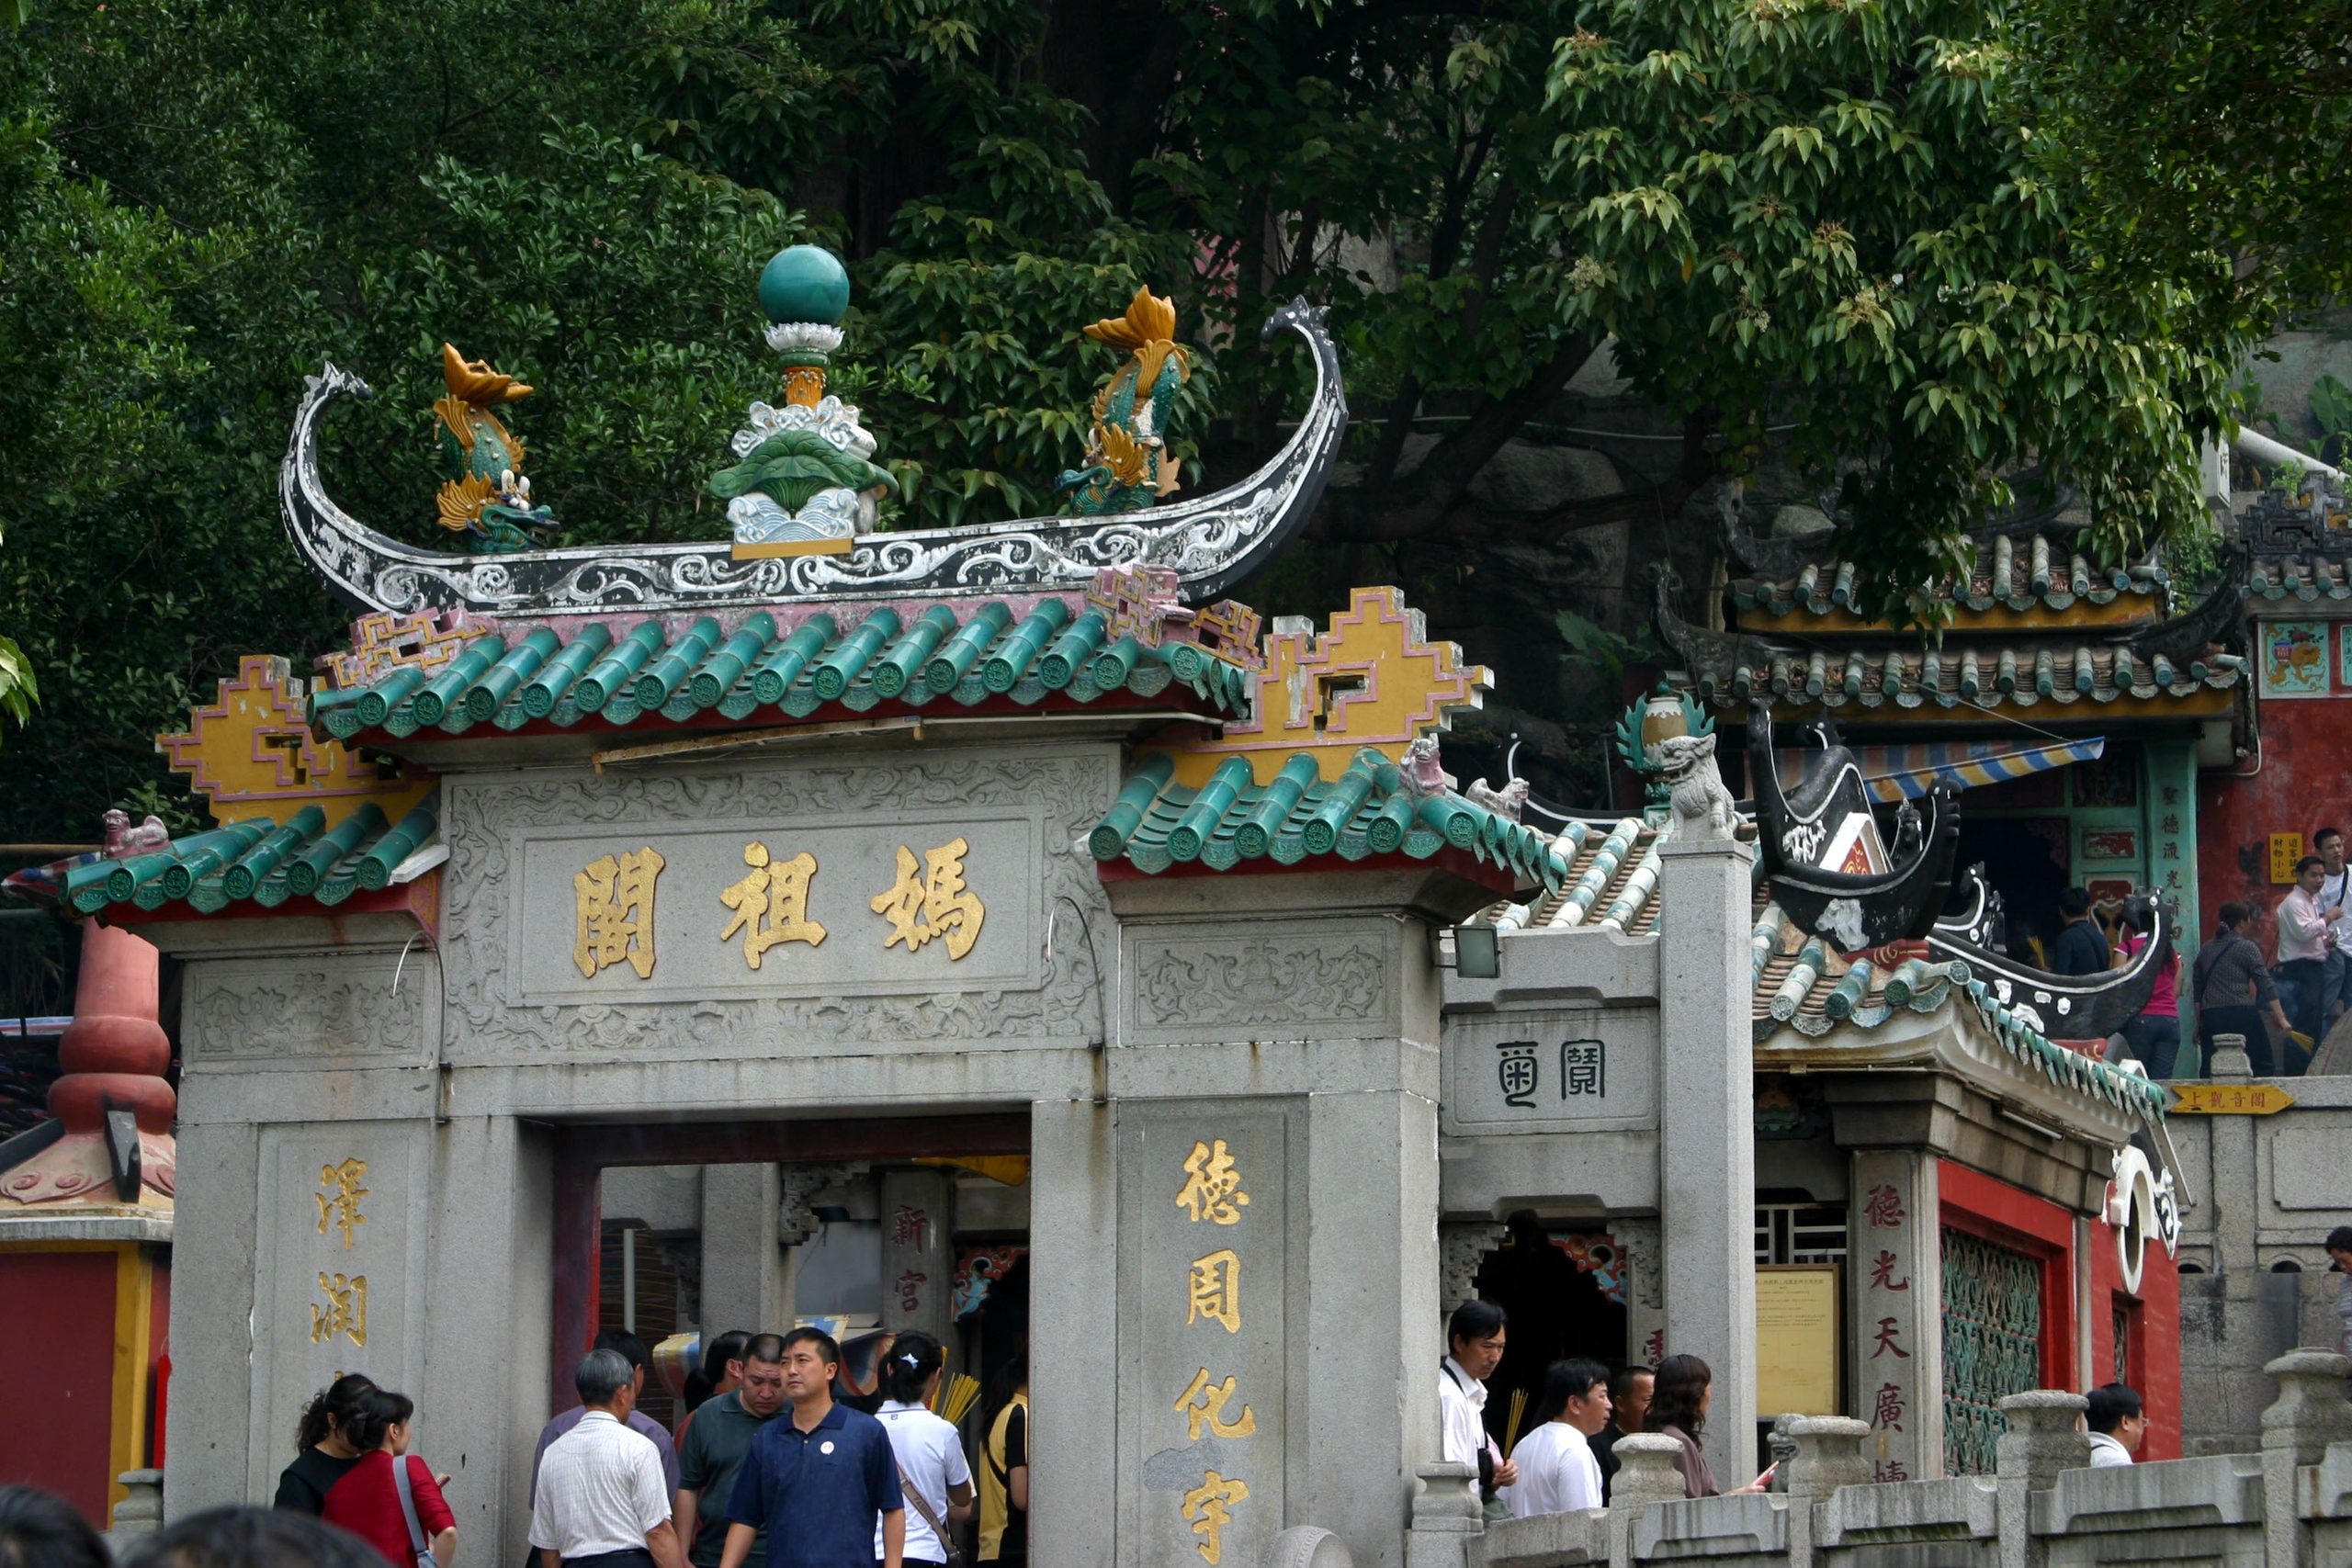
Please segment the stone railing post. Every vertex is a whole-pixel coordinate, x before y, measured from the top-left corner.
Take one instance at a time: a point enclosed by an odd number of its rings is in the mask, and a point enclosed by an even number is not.
[[[108,1538],[119,1558],[124,1553],[130,1540],[158,1531],[163,1521],[163,1470],[141,1469],[124,1472],[117,1478],[130,1495],[114,1506]]]
[[[1262,1561],[1261,1568],[1352,1568],[1352,1556],[1343,1541],[1329,1530],[1312,1526],[1295,1526],[1277,1534]]]
[[[1406,1568],[1478,1568],[1483,1562],[1484,1518],[1475,1467],[1455,1462],[1439,1462],[1417,1468],[1421,1486],[1412,1498]]]
[[[1996,1403],[2007,1424],[1996,1448],[1997,1523],[2001,1568],[2041,1568],[2047,1552],[2032,1536],[2030,1494],[2050,1490],[2061,1471],[2088,1466],[2090,1452],[2089,1438],[2075,1424],[2088,1405],[2085,1396],[2057,1390],[2040,1389],[2004,1397]]]
[[[1834,1416],[1804,1416],[1786,1420],[1779,1427],[1794,1445],[1794,1456],[1785,1461],[1776,1480],[1788,1495],[1787,1524],[1790,1568],[1810,1568],[1815,1560],[1814,1533],[1815,1507],[1842,1486],[1869,1483],[1873,1480],[1871,1465],[1861,1450],[1871,1428],[1860,1419]]]
[[[1618,1439],[1611,1450],[1622,1463],[1611,1483],[1607,1526],[1609,1560],[1612,1568],[1628,1568],[1633,1560],[1631,1530],[1652,1504],[1683,1499],[1688,1495],[1683,1477],[1673,1462],[1682,1450],[1679,1440],[1661,1435],[1634,1434]]]
[[[2300,1516],[2298,1470],[2320,1462],[2329,1443],[2352,1439],[2352,1404],[2345,1396],[2345,1379],[2352,1373],[2352,1359],[2329,1350],[2303,1348],[2269,1361],[2263,1369],[2279,1386],[2279,1398],[2261,1416],[2266,1525],[2266,1557],[2270,1568],[2303,1568],[2312,1561],[2309,1529]]]

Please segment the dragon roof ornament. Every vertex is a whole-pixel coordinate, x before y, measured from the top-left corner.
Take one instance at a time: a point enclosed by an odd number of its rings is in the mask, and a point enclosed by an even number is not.
[[[733,541],[537,548],[485,556],[424,550],[385,536],[349,515],[329,495],[319,473],[318,435],[324,411],[336,397],[372,395],[363,379],[331,364],[311,378],[298,409],[280,480],[281,513],[298,550],[338,596],[366,612],[459,611],[492,621],[628,611],[647,613],[918,598],[935,600],[1085,591],[1102,567],[1157,567],[1173,570],[1181,598],[1195,606],[1215,599],[1293,538],[1318,505],[1348,423],[1339,357],[1320,309],[1301,299],[1274,311],[1261,335],[1292,330],[1305,338],[1315,361],[1316,389],[1298,428],[1277,455],[1237,486],[1144,510],[1090,516],[1023,519],[987,525],[859,535],[847,553],[737,559]]]

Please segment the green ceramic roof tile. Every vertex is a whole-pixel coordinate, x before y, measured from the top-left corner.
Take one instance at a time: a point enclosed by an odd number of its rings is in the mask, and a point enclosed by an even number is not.
[[[2008,644],[1855,650],[1836,657],[1822,651],[1773,651],[1765,664],[1738,664],[1727,677],[1709,669],[1693,670],[1694,688],[1700,699],[1722,707],[1741,707],[1759,694],[1833,709],[1996,707],[2031,709],[2041,705],[2111,704],[2126,696],[2143,701],[2233,687],[2245,678],[2245,660],[2238,654],[2216,653],[2179,667],[2165,657],[2140,658],[2127,646],[2042,638]]]
[[[1292,866],[1317,853],[1335,853],[1351,862],[1375,853],[1400,852],[1413,859],[1427,859],[1450,844],[1470,851],[1478,860],[1507,867],[1521,879],[1556,891],[1569,868],[1547,838],[1451,793],[1419,799],[1407,792],[1395,764],[1376,752],[1361,752],[1340,781],[1323,781],[1313,753],[1295,753],[1268,784],[1255,784],[1246,757],[1228,757],[1210,782],[1196,788],[1173,783],[1170,759],[1158,755],[1139,764],[1107,815],[1089,834],[1088,848],[1099,862],[1123,859],[1149,874],[1189,861],[1223,872],[1261,858]]]
[[[1949,579],[1928,591],[1930,599],[1982,613],[2002,605],[2019,613],[2039,606],[2061,612],[2081,600],[2102,606],[2125,594],[2153,598],[2168,583],[2168,573],[2154,562],[2127,566],[2098,567],[2064,538],[2036,535],[2022,540],[2002,537],[1983,547],[1968,580]],[[1854,609],[1857,563],[1843,560],[1808,568],[1789,581],[1736,581],[1730,587],[1738,608],[1780,616],[1801,613],[1822,616]]]
[[[2248,594],[2273,602],[2294,600],[2305,603],[2352,600],[2352,559],[2313,555],[2255,558],[2248,567]]]
[[[855,619],[821,615],[783,637],[768,612],[756,612],[729,631],[710,616],[699,618],[668,641],[656,621],[592,623],[566,640],[544,627],[514,640],[486,635],[431,679],[404,667],[362,691],[313,694],[311,721],[331,738],[348,742],[370,728],[399,740],[430,728],[454,737],[485,722],[509,732],[538,719],[565,729],[592,718],[602,728],[625,728],[653,716],[680,725],[707,713],[731,723],[810,716],[829,703],[860,715],[892,701],[916,710],[943,697],[967,707],[1001,695],[1019,706],[1092,703],[1112,690],[1154,698],[1178,684],[1223,713],[1245,714],[1254,697],[1256,676],[1191,643],[1171,642],[1148,649],[1128,637],[1104,648],[1104,618],[1091,611],[1074,617],[1063,601],[1048,599],[1023,616],[992,601],[964,613],[941,604],[907,619],[888,606]]]
[[[434,840],[438,832],[438,791],[392,822],[371,802],[329,830],[321,807],[305,805],[282,825],[268,818],[256,818],[174,840],[161,851],[126,858],[94,860],[68,874],[63,901],[84,915],[123,902],[151,911],[183,899],[197,913],[215,913],[247,900],[263,908],[276,908],[290,897],[308,896],[332,906],[356,891],[383,887],[401,862]]]

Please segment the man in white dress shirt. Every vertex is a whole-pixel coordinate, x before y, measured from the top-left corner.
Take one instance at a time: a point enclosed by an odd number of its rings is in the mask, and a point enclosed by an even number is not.
[[[1595,1360],[1576,1357],[1550,1366],[1537,1409],[1538,1425],[1518,1442],[1510,1456],[1519,1479],[1501,1495],[1514,1518],[1602,1507],[1601,1470],[1589,1440],[1609,1424],[1612,1411],[1607,1369]]]
[[[548,1447],[537,1467],[530,1543],[539,1553],[540,1568],[684,1568],[661,1456],[651,1441],[625,1424],[636,1403],[633,1369],[626,1357],[613,1349],[597,1349],[585,1356],[575,1374],[575,1385],[585,1410],[579,1422]]]
[[[2089,1392],[2085,1417],[2091,1442],[2090,1468],[2130,1467],[2146,1435],[2147,1426],[2142,1396],[2126,1385],[2116,1382]]]
[[[1507,1336],[1507,1314],[1498,1304],[1482,1300],[1464,1301],[1453,1314],[1448,1325],[1450,1354],[1441,1365],[1442,1459],[1471,1466],[1478,1476],[1482,1498],[1491,1500],[1498,1489],[1515,1483],[1519,1473],[1484,1428],[1482,1414],[1487,1398],[1485,1382],[1503,1357]]]

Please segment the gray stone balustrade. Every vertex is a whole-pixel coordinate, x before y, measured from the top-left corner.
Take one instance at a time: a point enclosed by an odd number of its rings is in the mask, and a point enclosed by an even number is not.
[[[1621,1440],[1611,1508],[1487,1524],[1480,1517],[1473,1479],[1464,1466],[1425,1466],[1414,1508],[1409,1568],[1569,1568],[1674,1562],[1732,1568],[2087,1568],[2154,1562],[2213,1564],[2217,1568],[2340,1568],[2352,1563],[2352,1404],[2345,1394],[2352,1359],[2308,1348],[2274,1359],[2264,1370],[2278,1390],[2262,1420],[2263,1450],[2091,1470],[2088,1437],[2075,1427],[2086,1400],[2060,1390],[2034,1390],[2000,1402],[2007,1427],[1997,1447],[1997,1474],[1873,1484],[1863,1449],[1870,1428],[1848,1417],[1806,1417],[1781,1423],[1784,1458],[1776,1492],[1685,1500],[1672,1438],[1636,1435]]]

